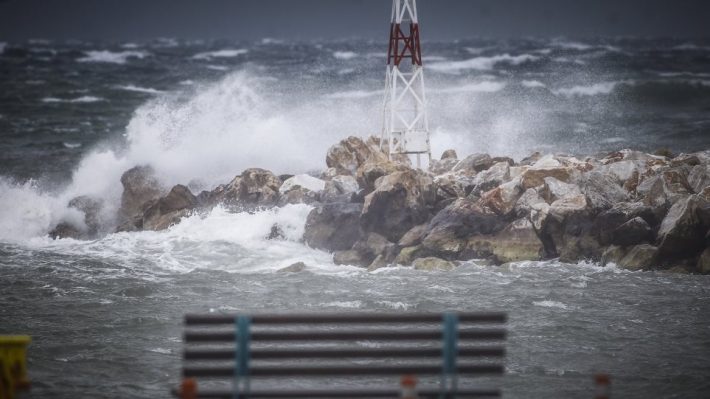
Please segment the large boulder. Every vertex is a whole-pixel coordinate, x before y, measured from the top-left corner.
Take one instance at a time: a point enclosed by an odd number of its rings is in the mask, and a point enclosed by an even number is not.
[[[61,222],[48,233],[50,238],[55,239],[63,239],[67,238],[76,239],[81,239],[85,237],[84,233],[78,228],[72,224],[67,222]]]
[[[455,269],[456,265],[452,262],[442,259],[434,257],[428,257],[424,258],[419,258],[413,261],[412,265],[415,270],[426,271],[450,271]]]
[[[710,274],[710,247],[706,248],[700,256],[697,265],[697,271],[701,273],[702,274]]]
[[[84,220],[87,230],[86,234],[88,238],[92,238],[96,237],[102,227],[106,224],[102,214],[104,204],[104,200],[84,195],[76,197],[69,201],[68,207],[76,209],[84,214]]]
[[[639,244],[652,242],[654,237],[653,231],[649,224],[641,217],[636,217],[624,223],[611,232],[611,244],[623,246],[630,246]]]
[[[600,243],[604,245],[612,244],[614,232],[622,225],[635,218],[640,218],[648,224],[652,229],[657,227],[660,223],[666,212],[658,213],[657,210],[640,202],[622,202],[616,204],[596,217],[595,224]]]
[[[359,223],[362,205],[353,203],[328,203],[314,208],[308,215],[305,227],[304,238],[306,244],[314,248],[330,251],[342,251],[349,250],[362,236]]]
[[[296,204],[300,203],[311,204],[317,201],[321,192],[326,188],[326,181],[304,174],[290,177],[284,180],[283,184],[279,187],[279,196],[278,205],[281,206],[288,204]]]
[[[530,260],[540,260],[545,254],[544,246],[537,234],[532,224],[526,217],[515,221],[510,224],[497,234],[488,236],[480,235],[474,235],[468,239],[466,248],[460,259],[482,258],[492,258],[497,264]]]
[[[647,205],[655,207],[663,207],[668,208],[681,199],[686,197],[692,193],[692,189],[687,180],[686,171],[681,168],[677,168],[672,170],[666,170],[656,175],[651,176],[643,180],[639,185],[637,189],[638,194],[644,198],[643,202]]]
[[[220,203],[230,207],[241,208],[254,208],[275,206],[278,202],[280,194],[279,190],[282,184],[281,179],[270,171],[258,168],[252,168],[246,170],[240,175],[234,178],[229,184],[220,186],[211,193],[210,200],[213,204]]]
[[[700,193],[706,188],[710,186],[710,164],[695,165],[688,176],[688,182],[690,186],[695,193]]]
[[[392,173],[377,180],[375,190],[366,196],[360,221],[363,230],[379,233],[392,242],[396,242],[411,228],[427,221],[431,214],[431,208],[434,204],[436,199],[436,188],[431,177],[419,171],[409,169],[405,171]]]
[[[421,245],[427,250],[441,257],[452,259],[458,257],[466,248],[469,237],[473,235],[489,235],[497,233],[505,227],[507,223],[503,218],[491,210],[483,207],[475,202],[464,198],[456,201],[438,213],[429,223]]]
[[[510,165],[506,162],[499,162],[492,165],[488,168],[478,173],[473,179],[471,183],[472,188],[469,193],[470,196],[477,197],[481,194],[511,180],[510,175]]]
[[[326,158],[326,163],[329,168],[334,168],[338,174],[355,176],[359,168],[367,162],[374,163],[387,162],[387,157],[386,153],[382,151],[373,143],[367,143],[360,138],[352,136],[339,142],[328,150]]]
[[[483,206],[493,210],[493,211],[502,216],[508,215],[514,210],[519,198],[523,195],[523,190],[520,177],[500,185],[493,189],[482,194],[479,203]]]
[[[579,180],[579,185],[586,198],[589,208],[596,213],[603,211],[610,208],[615,204],[629,200],[629,193],[618,184],[615,179],[607,175],[593,171],[588,173],[583,174]]]
[[[185,185],[175,185],[167,195],[156,200],[151,203],[144,212],[142,225],[144,230],[152,230],[157,231],[166,229],[172,225],[178,223],[181,218],[189,214],[198,204],[198,200]]]
[[[491,167],[495,163],[491,157],[487,154],[472,154],[460,161],[451,169],[455,172],[460,172],[466,174],[474,175],[478,173]]]
[[[657,262],[658,248],[648,244],[642,244],[632,247],[626,254],[617,264],[617,266],[625,269],[634,271],[648,269],[652,268]]]
[[[370,232],[352,246],[352,250],[357,252],[361,260],[360,264],[363,266],[368,266],[379,256],[381,256],[385,262],[389,262],[394,261],[397,253],[396,245],[390,242],[383,236],[379,234]]]
[[[684,199],[678,200],[670,209],[660,225],[657,235],[659,251],[663,257],[689,257],[697,254],[705,248],[707,231],[710,227],[710,203],[699,195],[692,195]]]
[[[544,178],[551,177],[563,182],[570,182],[577,172],[575,169],[563,166],[553,166],[549,163],[545,162],[537,164],[543,160],[537,162],[531,167],[524,170],[521,175],[522,179],[521,184],[524,189],[534,188],[544,184]]]
[[[366,194],[368,194],[375,190],[376,183],[379,178],[383,177],[396,172],[405,172],[411,170],[409,167],[403,164],[389,161],[382,161],[378,162],[367,162],[358,168],[355,174],[360,188],[364,189]]]
[[[123,174],[121,178],[123,189],[120,208],[118,212],[118,224],[124,226],[124,229],[119,226],[119,230],[130,230],[141,227],[135,225],[137,221],[139,224],[146,205],[150,202],[156,200],[166,193],[167,189],[162,185],[156,176],[153,168],[149,166],[137,166],[130,169]]]
[[[544,183],[539,193],[545,201],[551,204],[552,203],[558,200],[574,197],[581,195],[582,193],[580,189],[577,185],[563,182],[553,177],[546,177],[543,179]]]

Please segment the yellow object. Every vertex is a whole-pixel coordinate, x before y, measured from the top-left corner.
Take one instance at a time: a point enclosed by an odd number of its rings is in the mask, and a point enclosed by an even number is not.
[[[26,350],[27,346],[31,341],[30,336],[0,336],[0,399],[13,399],[17,390],[25,389],[29,389],[30,385],[27,373]]]

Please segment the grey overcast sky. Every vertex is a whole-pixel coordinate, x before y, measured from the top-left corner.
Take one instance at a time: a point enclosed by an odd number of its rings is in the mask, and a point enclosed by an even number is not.
[[[174,37],[190,39],[258,39],[263,37],[304,39],[357,37],[378,38],[386,34],[391,0],[0,0],[0,41],[24,40],[29,38],[68,39],[136,40],[160,37]],[[710,0],[419,0],[420,20],[425,38],[436,40],[472,37],[565,36],[572,37],[618,36],[710,37]]]

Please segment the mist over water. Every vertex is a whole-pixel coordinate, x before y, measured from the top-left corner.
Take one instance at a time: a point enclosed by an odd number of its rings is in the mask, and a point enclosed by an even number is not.
[[[363,136],[380,134],[385,56],[381,43],[264,41],[253,43],[176,41],[171,39],[145,43],[37,42],[0,44],[0,73],[11,78],[0,81],[0,298],[11,305],[0,306],[0,333],[26,332],[35,336],[30,359],[36,397],[163,397],[178,377],[181,315],[188,311],[422,311],[503,309],[510,311],[512,331],[506,397],[591,397],[591,374],[605,370],[614,376],[615,391],[630,397],[664,396],[705,397],[710,388],[706,379],[708,339],[708,277],[634,273],[588,264],[569,265],[556,262],[528,262],[495,268],[472,261],[452,273],[425,273],[398,267],[375,273],[333,264],[330,254],[308,248],[300,241],[310,206],[296,205],[255,213],[230,213],[220,207],[205,215],[194,215],[163,232],[112,233],[122,190],[120,175],[135,165],[150,164],[165,185],[187,184],[195,191],[227,182],[247,168],[262,167],[279,174],[324,170],[327,147],[350,135]],[[472,40],[453,43],[424,43],[425,69],[434,157],[453,147],[461,157],[478,151],[521,158],[535,151],[587,155],[620,149],[691,151],[710,148],[710,53],[707,41],[604,39],[584,41],[526,39],[507,41]],[[104,235],[94,241],[52,240],[46,234],[61,220],[81,225],[84,216],[66,204],[80,194],[104,200]],[[300,260],[308,265],[305,273],[285,274],[276,271]],[[284,240],[266,240],[274,223],[284,230]],[[56,374],[64,367],[75,371],[71,376]]]

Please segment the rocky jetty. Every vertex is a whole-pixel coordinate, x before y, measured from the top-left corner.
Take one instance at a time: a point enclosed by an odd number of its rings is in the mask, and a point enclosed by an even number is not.
[[[302,203],[314,206],[307,220],[303,239],[306,245],[333,253],[334,262],[376,269],[397,264],[424,270],[449,270],[461,261],[484,258],[497,263],[558,258],[565,262],[588,260],[635,270],[657,269],[710,274],[710,151],[670,156],[623,150],[595,157],[534,154],[520,161],[486,154],[471,154],[460,160],[454,150],[448,150],[425,171],[413,168],[405,156],[390,160],[377,139],[346,138],[330,148],[326,155],[327,170],[315,175],[278,176],[264,169],[247,169],[228,183],[195,195],[183,184],[169,189],[161,186],[149,166],[138,166],[126,172],[120,181],[125,189],[116,219],[119,231],[162,230],[195,212],[205,211],[219,204],[239,212]],[[85,215],[85,226],[75,227],[64,221],[51,233],[54,237],[96,235],[99,202],[80,196],[69,205]]]

